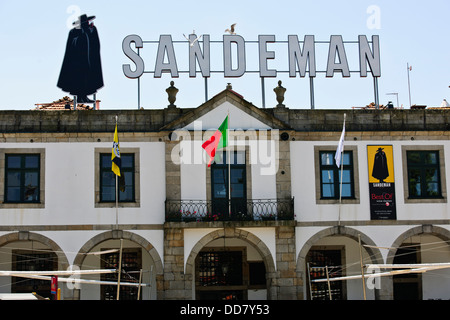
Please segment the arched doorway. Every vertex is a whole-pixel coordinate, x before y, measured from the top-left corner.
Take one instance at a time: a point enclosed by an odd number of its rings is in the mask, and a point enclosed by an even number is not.
[[[450,231],[441,227],[429,225],[425,225],[410,229],[402,234],[396,239],[388,253],[387,263],[400,264],[417,264],[440,263],[446,263],[450,262]],[[450,294],[447,289],[450,285],[450,269],[443,269],[429,271],[422,273],[415,273],[392,276],[392,294],[394,300],[423,300],[438,299],[446,300],[450,299]]]
[[[310,280],[314,278],[321,279],[326,278],[326,270],[329,274],[329,277],[338,276],[361,275],[360,250],[359,241],[361,241],[361,245],[368,245],[371,247],[362,247],[363,264],[374,263],[383,263],[383,259],[380,251],[375,247],[375,243],[365,234],[355,229],[341,226],[337,226],[320,231],[310,238],[300,250],[297,263],[297,273],[302,277],[303,283],[303,296],[305,300],[315,300],[319,299],[326,300],[332,299],[349,300],[362,300],[366,294],[366,300],[378,299],[384,295],[383,290],[383,279],[380,280],[382,284],[374,288],[379,290],[368,290],[367,285],[364,286],[361,279],[339,281],[335,283],[329,288],[327,282],[320,285],[312,286]]]
[[[0,236],[0,261],[3,261],[0,265],[1,270],[12,271],[43,271],[66,270],[69,264],[66,256],[58,245],[52,240],[40,234],[29,232],[18,232]],[[50,281],[46,280],[33,279],[18,277],[0,277],[0,292],[5,293],[29,293],[34,292],[42,297],[50,299],[54,297],[50,291]]]
[[[192,278],[193,298],[199,300],[240,300],[255,299],[264,300],[273,298],[272,289],[272,279],[275,274],[274,260],[267,246],[257,237],[249,232],[230,228],[225,230],[217,230],[207,235],[194,246],[186,262],[186,274]]]
[[[79,251],[73,263],[82,269],[118,269],[119,265],[120,251],[118,249],[122,248],[122,264],[121,283],[119,295],[119,300],[152,300],[157,299],[159,294],[157,290],[159,281],[162,281],[162,264],[161,259],[155,248],[146,240],[140,236],[126,231],[110,231],[98,235],[87,242]],[[117,285],[105,285],[83,285],[76,288],[78,295],[78,299],[89,300],[117,300]],[[105,281],[118,282],[117,274],[98,276],[97,275],[83,278]],[[137,286],[130,286],[126,283],[132,283],[136,284],[141,283],[146,285],[140,288]]]

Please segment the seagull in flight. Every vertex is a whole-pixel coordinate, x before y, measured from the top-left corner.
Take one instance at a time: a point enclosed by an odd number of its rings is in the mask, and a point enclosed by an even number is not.
[[[235,32],[235,27],[236,23],[235,23],[231,25],[230,29],[227,29],[223,32],[227,32],[233,35],[237,34]]]
[[[183,35],[186,39],[186,41],[187,39],[189,43],[190,41],[190,46],[192,47],[196,41],[197,41],[203,36],[201,35],[192,41],[184,34]],[[193,30],[192,34],[196,35],[195,34],[195,30]]]

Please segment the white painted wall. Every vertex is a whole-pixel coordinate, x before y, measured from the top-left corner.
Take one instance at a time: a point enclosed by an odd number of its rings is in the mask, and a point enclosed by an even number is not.
[[[202,200],[206,199],[206,173],[209,157],[201,146],[214,133],[228,114],[229,116],[229,128],[234,131],[230,135],[229,145],[233,147],[240,146],[248,146],[248,151],[250,156],[252,183],[252,199],[276,199],[276,193],[275,142],[260,141],[251,137],[255,130],[269,130],[270,127],[241,110],[229,102],[225,102],[180,130],[194,130],[194,137],[187,140],[181,139],[180,147],[181,155],[181,191],[182,199],[193,199]],[[234,137],[234,132],[240,133],[239,137]],[[272,165],[274,170],[270,170]]]
[[[181,179],[181,198],[188,200],[207,200],[206,189],[206,170],[210,170],[207,166],[208,157],[201,145],[203,141],[182,141],[180,144],[180,149],[182,153],[180,169]],[[276,199],[276,171],[267,173],[271,163],[259,162],[256,156],[254,162],[250,162],[251,166],[251,199]],[[248,141],[250,155],[252,152],[253,148],[257,149],[259,144],[258,141]],[[275,161],[275,152],[274,158],[266,161]],[[195,159],[202,159],[200,163]],[[201,156],[196,154],[200,152]]]
[[[397,220],[444,220],[450,218],[450,208],[448,203],[405,203],[403,191],[404,187],[402,152],[402,145],[443,145],[445,159],[449,159],[450,142],[444,140],[434,141],[419,141],[415,140],[393,141],[353,141],[347,141],[345,146],[357,146],[360,203],[356,204],[341,204],[341,221],[345,227],[345,221],[370,221],[369,184],[367,158],[367,145],[393,145],[396,198]],[[316,204],[316,186],[314,146],[335,146],[333,150],[337,147],[337,141],[295,141],[290,143],[292,180],[292,194],[295,198],[295,206],[296,220],[300,222],[327,221],[338,221],[339,213],[339,204]],[[352,227],[370,238],[378,247],[392,247],[394,242],[403,234],[417,225],[403,224],[405,225],[379,226],[364,226]],[[423,299],[448,299],[448,280],[449,270],[427,272],[422,276]],[[345,245],[346,261],[348,269],[347,275],[359,273],[359,248],[357,242],[344,237],[328,237],[320,240],[313,245]],[[297,227],[296,232],[296,244],[297,256],[305,245],[313,236],[328,227],[314,227]],[[450,262],[449,244],[443,244],[440,251],[423,251],[422,262]],[[362,288],[361,281],[353,280],[347,282],[347,299],[362,299]],[[424,246],[437,238],[427,235],[413,238]],[[380,249],[385,264],[388,250]],[[373,292],[367,289],[368,299],[373,299]],[[443,225],[442,228],[450,229],[449,225]],[[446,187],[449,191],[448,178]],[[365,258],[369,257],[364,251]]]
[[[91,143],[62,142],[58,143],[3,143],[2,148],[45,148],[45,209],[0,209],[0,224],[4,226],[115,224],[115,208],[95,208],[94,202],[95,148],[111,148],[111,142]],[[357,147],[358,157],[360,203],[341,205],[341,221],[370,221],[367,157],[366,145],[393,144],[394,155],[397,213],[397,220],[415,220],[450,219],[450,209],[448,203],[419,204],[405,204],[403,193],[402,145],[443,145],[445,159],[450,159],[450,142],[444,140],[434,141],[351,141],[345,143]],[[121,142],[121,148],[140,148],[140,208],[120,208],[119,213],[119,224],[164,224],[165,177],[165,146],[163,142]],[[314,145],[337,146],[337,141],[292,141],[290,145],[292,181],[292,194],[295,198],[296,220],[300,222],[325,221],[338,221],[339,205],[316,205],[314,161]],[[201,162],[186,162],[181,164],[181,199],[206,199],[206,157],[202,149]],[[203,129],[217,128],[230,110],[230,126],[235,129],[271,129],[227,102],[200,118]],[[73,232],[54,231],[41,233],[56,242],[63,250],[71,264],[79,248],[100,231]],[[276,176],[261,174],[265,164],[252,162],[252,199],[276,198]],[[364,226],[358,228],[374,241],[376,245],[390,247],[399,235],[416,226],[410,225],[392,226]],[[448,284],[442,285],[442,279],[430,273],[423,276],[424,298],[448,298]],[[185,229],[185,260],[196,242],[214,229]],[[297,256],[309,238],[326,227],[301,227],[296,230],[296,242]],[[275,258],[276,254],[274,230],[257,229],[245,229],[261,238]],[[342,237],[325,239],[319,243],[325,245],[338,242],[346,245],[347,262],[356,260],[355,242]],[[163,231],[140,231],[132,230],[141,235],[153,244],[163,258]],[[447,245],[441,254],[426,253],[425,260],[447,262],[450,253]],[[361,293],[360,284],[350,283],[348,288],[349,298],[359,298]],[[200,149],[202,141],[182,142],[188,151]],[[248,296],[259,297],[260,293],[256,293]],[[430,242],[434,239],[428,238],[421,241]],[[254,146],[250,140],[250,153]],[[387,252],[381,251],[385,260]],[[193,129],[194,123],[185,128]],[[0,279],[0,284],[4,284],[4,280]],[[441,226],[448,229],[448,225]]]
[[[228,114],[229,116],[229,129],[240,129],[244,130],[251,129],[270,129],[270,127],[253,117],[248,114],[227,101],[223,103],[204,115],[195,120],[197,122],[201,124],[202,130],[216,130],[221,124]],[[194,127],[194,122],[184,127],[184,129],[191,130],[197,129],[199,127]]]
[[[3,143],[2,148],[45,148],[45,208],[39,209],[0,209],[0,224],[5,225],[66,225],[89,224],[115,224],[115,208],[95,208],[95,158],[95,148],[111,148],[111,143],[83,143],[63,142],[61,143],[27,143],[15,144]],[[139,148],[140,154],[140,194],[141,202],[139,208],[133,208],[119,209],[119,224],[159,224],[164,222],[165,178],[165,150],[164,143],[138,143],[121,143],[121,148]]]
[[[346,142],[346,146],[356,146],[358,154],[360,204],[341,204],[341,220],[370,220],[369,185],[367,159],[367,145],[393,145],[394,157],[394,171],[395,177],[397,220],[405,220],[450,219],[450,208],[448,203],[418,203],[412,204],[404,202],[403,187],[402,145],[443,145],[446,159],[450,157],[449,151],[450,145],[449,141],[416,141],[352,141]],[[337,147],[337,141],[295,141],[290,144],[291,155],[292,185],[292,194],[295,198],[295,205],[296,217],[298,221],[338,221],[339,209],[339,204],[316,204],[315,184],[316,180],[314,169],[314,146],[324,145]],[[449,179],[446,179],[448,189]]]

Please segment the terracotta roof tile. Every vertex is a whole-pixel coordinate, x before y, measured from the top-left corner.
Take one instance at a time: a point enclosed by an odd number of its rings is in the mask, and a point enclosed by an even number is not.
[[[41,103],[35,104],[36,106],[33,110],[50,110],[48,111],[57,110],[66,110],[68,109],[73,110],[73,99],[67,96],[64,97],[50,103]],[[94,109],[93,105],[77,104],[77,110],[94,110]],[[99,102],[99,100],[97,100],[97,105]]]

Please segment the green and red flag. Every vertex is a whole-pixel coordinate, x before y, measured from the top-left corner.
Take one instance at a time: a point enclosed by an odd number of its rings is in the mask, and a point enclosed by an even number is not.
[[[205,150],[210,157],[208,164],[209,168],[215,156],[217,150],[223,148],[227,147],[228,143],[228,138],[227,134],[228,126],[228,116],[227,116],[220,126],[218,130],[211,136],[211,138],[206,141],[202,144],[202,148],[205,149]]]

